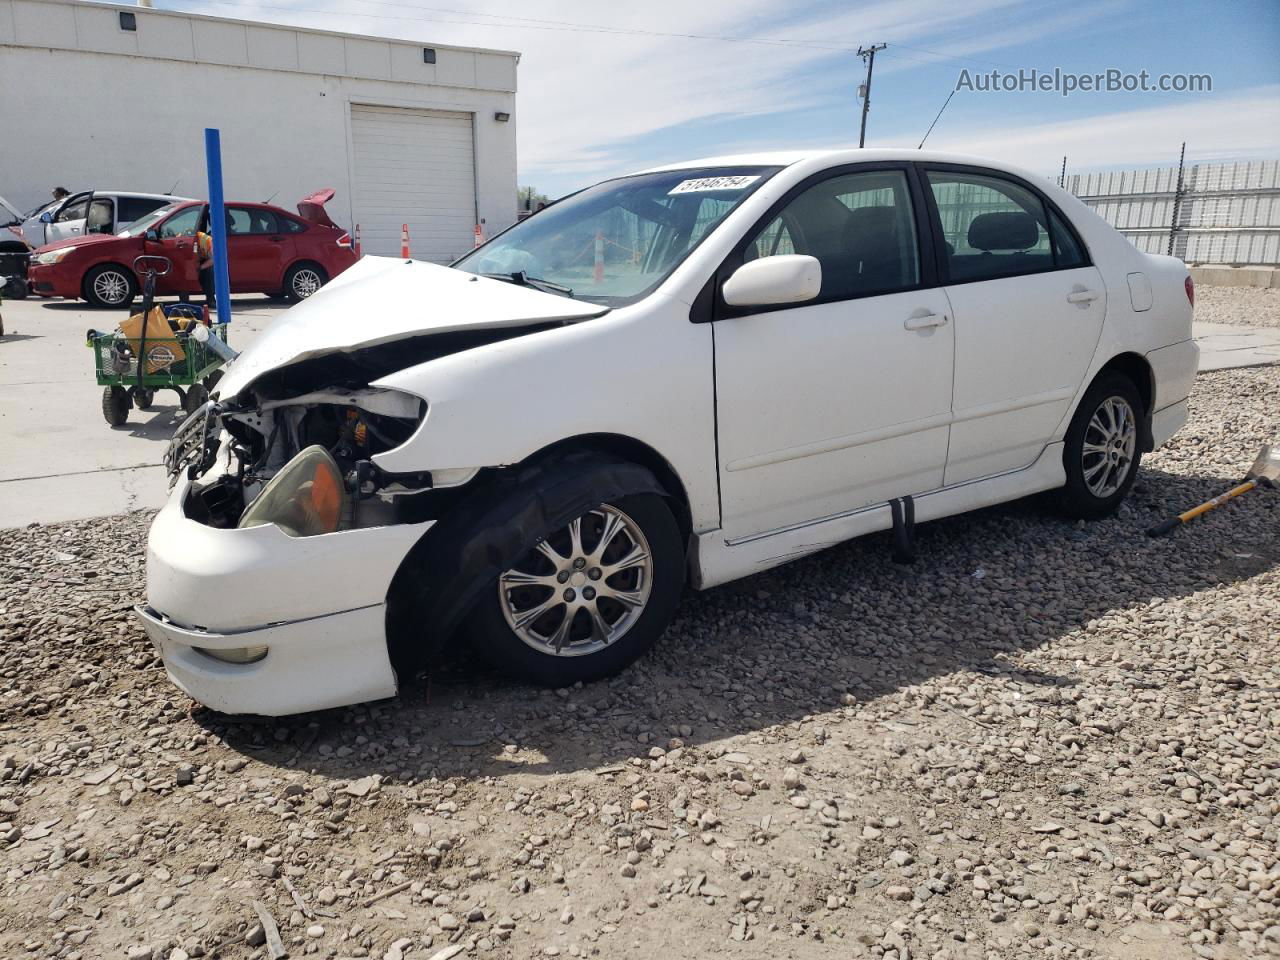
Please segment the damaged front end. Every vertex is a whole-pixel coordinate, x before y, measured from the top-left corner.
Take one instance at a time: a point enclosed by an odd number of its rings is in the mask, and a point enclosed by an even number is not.
[[[190,484],[184,511],[188,518],[214,528],[250,527],[273,522],[292,537],[425,519],[422,508],[412,509],[407,500],[433,489],[430,473],[388,474],[375,465],[374,458],[407,442],[420,427],[427,414],[426,401],[405,393],[373,387],[319,389],[294,396],[273,396],[268,385],[227,401],[208,403],[181,425],[164,457],[171,487],[183,474]]]

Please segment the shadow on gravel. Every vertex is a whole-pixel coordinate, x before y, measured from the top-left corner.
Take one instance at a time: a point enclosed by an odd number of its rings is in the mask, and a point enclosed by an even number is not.
[[[1224,490],[1235,478],[1175,475],[1145,469],[1119,516],[1083,526],[1054,517],[1038,497],[932,523],[918,528],[918,561],[908,568],[891,564],[889,534],[867,536],[783,567],[704,593],[688,592],[673,624],[655,651],[614,680],[559,694],[520,685],[461,655],[389,702],[282,719],[230,717],[198,709],[194,719],[232,746],[265,763],[350,779],[376,773],[394,779],[460,775],[555,774],[624,763],[650,750],[637,736],[649,732],[660,747],[675,735],[691,746],[794,722],[840,706],[846,692],[865,705],[932,678],[973,671],[1036,687],[1038,697],[1074,683],[1069,660],[1062,676],[1021,669],[1016,654],[1049,644],[1111,612],[1137,609],[1257,575],[1280,564],[1280,491],[1262,491],[1239,499],[1163,540],[1146,538],[1148,525]],[[1135,663],[1129,668],[1162,684],[1168,680],[1156,664]]]

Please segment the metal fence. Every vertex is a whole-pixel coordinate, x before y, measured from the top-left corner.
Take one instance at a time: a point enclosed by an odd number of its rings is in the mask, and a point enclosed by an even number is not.
[[[1189,263],[1280,265],[1280,160],[1196,164],[1191,166],[1068,175],[1064,185],[1145,252],[1174,254]]]

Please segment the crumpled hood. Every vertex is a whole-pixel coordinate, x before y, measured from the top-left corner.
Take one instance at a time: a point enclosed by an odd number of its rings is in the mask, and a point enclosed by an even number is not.
[[[220,399],[230,399],[266,372],[312,358],[423,335],[586,320],[606,314],[609,308],[425,262],[366,256],[316,293],[279,317],[228,367],[217,388]],[[235,322],[230,329],[234,346]]]

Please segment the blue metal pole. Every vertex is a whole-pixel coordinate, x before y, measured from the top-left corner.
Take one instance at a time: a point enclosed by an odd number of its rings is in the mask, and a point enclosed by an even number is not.
[[[209,202],[209,216],[212,236],[217,323],[229,323],[231,318],[225,208],[223,189],[219,129],[206,128],[205,133]]]

